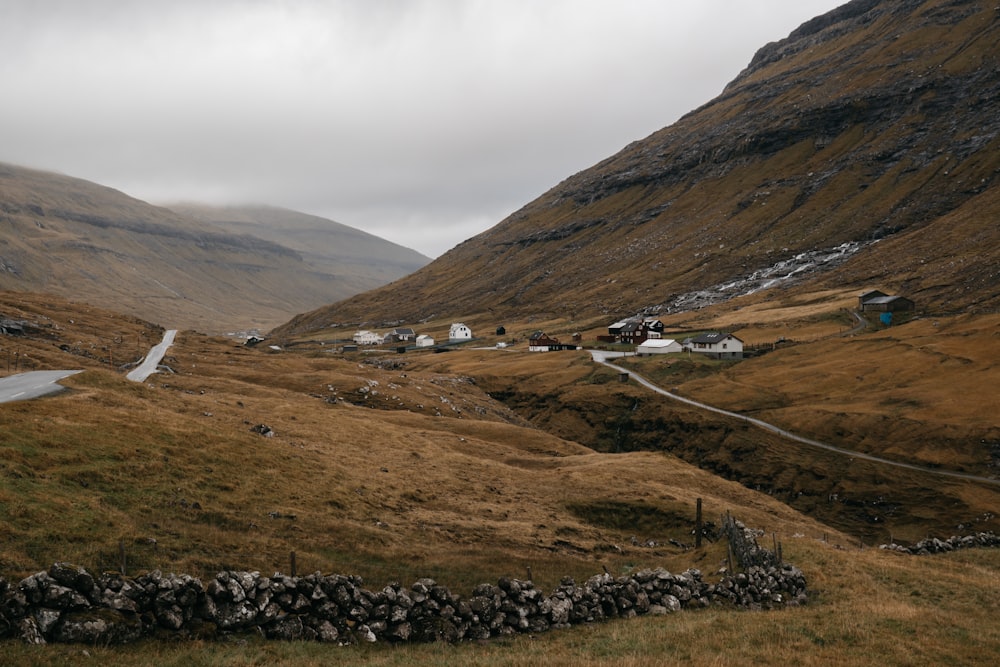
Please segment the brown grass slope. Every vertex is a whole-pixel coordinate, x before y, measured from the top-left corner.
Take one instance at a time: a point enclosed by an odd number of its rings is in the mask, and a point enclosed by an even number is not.
[[[580,355],[463,350],[441,355],[336,355],[319,348],[275,352],[185,331],[165,359],[175,373],[155,375],[143,385],[128,382],[102,346],[124,360],[134,340],[160,333],[141,321],[47,296],[0,292],[0,315],[30,323],[25,337],[0,337],[0,360],[13,348],[35,368],[83,368],[63,394],[38,401],[0,405],[0,574],[14,580],[63,559],[98,571],[118,568],[121,543],[130,574],[152,569],[209,577],[226,567],[288,572],[290,551],[296,551],[299,572],[360,573],[370,589],[427,575],[465,596],[474,584],[532,572],[536,585],[550,591],[565,574],[581,579],[607,568],[616,575],[655,565],[678,571],[694,565],[711,579],[725,560],[725,545],[709,542],[701,549],[672,547],[670,539],[689,543],[695,498],[703,497],[709,519],[727,510],[781,539],[785,558],[804,569],[812,592],[808,607],[756,614],[714,608],[484,643],[458,645],[333,647],[307,642],[146,642],[129,647],[27,646],[15,640],[0,643],[3,664],[74,664],[87,657],[108,665],[325,664],[338,659],[352,664],[575,665],[743,664],[753,662],[813,665],[993,664],[999,650],[1000,552],[968,551],[921,559],[858,546],[856,540],[742,484],[727,482],[660,452],[601,453],[533,428],[483,391],[500,378],[516,378],[553,402],[558,391],[577,391],[577,402],[607,407],[646,396]],[[966,489],[966,502],[995,508],[998,501]],[[956,491],[943,487],[939,504],[927,502],[927,512],[941,511]],[[271,439],[250,431],[261,422],[275,429]],[[596,423],[619,415],[589,411]]]
[[[724,481],[661,453],[604,454],[532,427],[480,389],[464,368],[486,361],[482,352],[455,353],[453,367],[399,361],[395,355],[351,357],[320,351],[280,352],[183,331],[163,362],[174,372],[157,374],[142,384],[126,381],[121,360],[134,361],[133,340],[154,337],[155,330],[133,319],[49,297],[0,292],[0,314],[29,323],[27,336],[0,337],[0,359],[16,351],[19,369],[80,368],[86,371],[62,382],[71,390],[42,400],[0,404],[1,573],[13,578],[65,559],[101,569],[118,567],[118,542],[124,540],[130,568],[171,570],[206,576],[226,567],[287,571],[289,552],[297,551],[300,571],[357,573],[380,581],[440,575],[458,587],[478,583],[504,573],[523,575],[530,564],[539,580],[555,585],[563,574],[588,575],[606,564],[618,568],[665,562],[678,569],[725,555],[710,547],[698,553],[668,545],[669,538],[690,543],[695,496],[703,497],[710,520],[733,506],[751,522],[818,537],[827,532],[843,544],[848,538],[738,484]],[[555,355],[548,360],[550,376],[573,381],[599,368]],[[536,365],[536,357],[508,356],[518,373]],[[265,438],[252,428],[264,423],[274,431]],[[660,546],[634,546],[631,536]]]
[[[369,273],[356,281],[351,265],[344,265],[344,278],[330,271],[330,265],[314,266],[293,249],[244,233],[232,233],[164,208],[152,206],[115,190],[70,177],[0,164],[0,289],[42,291],[119,310],[170,326],[213,332],[252,327],[266,329],[286,320],[292,314],[382,283],[405,272],[405,267],[391,267],[385,276]]]
[[[335,322],[402,321],[492,313],[501,318],[616,316],[658,306],[683,293],[728,281],[807,250],[882,239],[851,261],[838,278],[857,290],[875,282],[890,290],[902,288],[934,308],[997,308],[999,279],[996,174],[1000,166],[1000,70],[996,49],[1000,27],[993,4],[974,0],[857,0],[801,26],[786,39],[766,46],[720,96],[666,128],[565,181],[486,232],[467,241],[404,281],[297,317],[279,332],[303,332]],[[947,215],[966,205],[965,235],[953,235]],[[976,237],[976,255],[955,242]],[[902,240],[920,240],[919,250]]]

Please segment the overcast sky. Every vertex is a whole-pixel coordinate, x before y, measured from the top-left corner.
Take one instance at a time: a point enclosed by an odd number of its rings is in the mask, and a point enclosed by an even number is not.
[[[837,0],[0,0],[0,161],[59,172],[101,183],[152,203],[194,201],[215,204],[268,203],[334,219],[435,257],[491,226],[564,179],[665,126],[719,94],[765,43],[783,38],[800,24],[843,3]]]

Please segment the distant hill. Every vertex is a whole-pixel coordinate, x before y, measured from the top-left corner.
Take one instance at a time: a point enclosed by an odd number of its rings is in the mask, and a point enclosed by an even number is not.
[[[494,319],[614,317],[639,312],[664,312],[698,303],[691,295],[712,289],[734,297],[747,277],[767,273],[780,279],[771,284],[797,288],[882,286],[917,299],[922,307],[954,311],[1000,308],[1000,195],[997,178],[1000,168],[1000,27],[994,4],[967,0],[856,0],[800,26],[786,39],[764,46],[722,94],[665,128],[560,183],[489,230],[461,244],[406,280],[406,299],[399,299],[400,286],[390,285],[299,316],[275,333],[305,333],[333,322],[406,322],[489,313]],[[806,263],[787,280],[780,269],[802,253],[837,257],[824,265]]]
[[[343,291],[355,294],[385,284],[415,271],[429,263],[431,259],[417,252],[355,228],[324,218],[277,207],[259,206],[240,206],[218,207],[188,203],[168,205],[170,209],[234,234],[248,234],[297,251],[310,269],[335,277],[336,286]]]
[[[166,208],[154,206],[103,186],[67,176],[0,164],[0,290],[45,292],[131,314],[168,326],[218,333],[233,329],[269,328],[300,312],[400,277],[421,263],[420,254],[326,220],[327,230],[319,219],[308,216],[313,251],[307,254],[269,239],[276,237],[266,224],[224,228]],[[296,221],[298,214],[277,211],[260,213],[263,219]],[[288,239],[299,240],[307,225],[295,223]]]

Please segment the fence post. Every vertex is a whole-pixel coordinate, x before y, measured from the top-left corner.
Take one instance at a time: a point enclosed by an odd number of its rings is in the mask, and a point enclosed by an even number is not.
[[[295,577],[296,575],[296,552],[292,551],[290,554],[290,576]]]
[[[124,540],[120,538],[119,543],[119,553],[120,571],[123,576],[127,576],[126,567],[126,555],[125,551]]]
[[[701,548],[702,544],[702,533],[703,529],[702,518],[702,498],[696,498],[696,525],[695,529],[696,531],[695,548]]]

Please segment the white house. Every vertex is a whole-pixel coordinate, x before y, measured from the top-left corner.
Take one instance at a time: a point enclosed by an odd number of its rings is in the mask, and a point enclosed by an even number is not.
[[[416,342],[415,340],[416,347],[432,347],[435,343],[434,337],[425,334],[423,334],[416,337]]]
[[[743,341],[730,333],[722,332],[708,332],[685,341],[685,347],[691,351],[710,355],[720,359],[743,359]]]
[[[353,341],[359,345],[377,345],[383,343],[383,338],[380,334],[365,330],[356,332],[353,336]]]
[[[462,323],[453,323],[450,328],[449,335],[449,341],[451,342],[467,340],[471,340],[473,336],[472,335],[471,329]]]
[[[651,338],[645,341],[636,347],[636,354],[641,355],[655,354],[678,353],[683,351],[682,345],[674,339]]]

